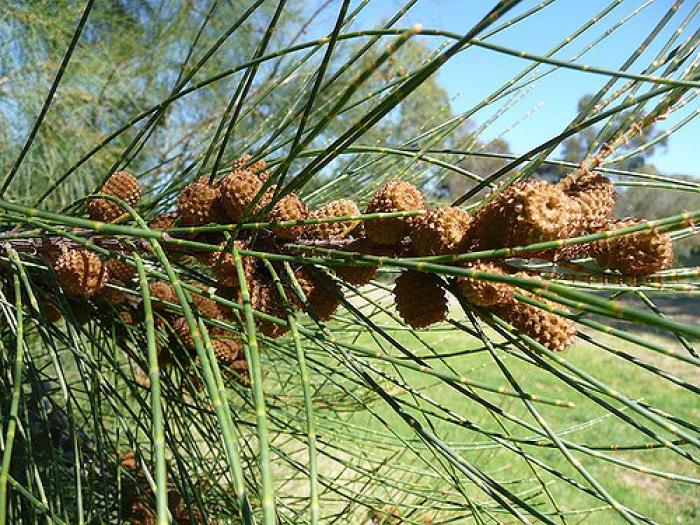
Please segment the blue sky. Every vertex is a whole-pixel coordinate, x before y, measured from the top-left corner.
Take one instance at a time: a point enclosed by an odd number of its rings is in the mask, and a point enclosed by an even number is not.
[[[515,152],[523,152],[560,132],[574,117],[578,99],[583,95],[595,92],[607,82],[608,77],[584,72],[560,69],[540,80],[502,117],[481,138],[487,140],[503,133]],[[673,4],[673,0],[625,0],[569,46],[557,53],[556,58],[568,60],[625,17],[642,7],[637,14],[576,62],[616,70],[648,35]],[[454,112],[466,111],[528,65],[529,61],[473,47],[452,58],[439,73],[439,81],[450,93]],[[534,15],[492,37],[490,42],[536,54],[542,54],[572,33],[613,2],[597,0],[558,0]],[[425,28],[438,28],[460,33],[468,31],[496,2],[491,0],[420,0],[397,27],[406,27],[419,22]],[[652,162],[665,173],[682,173],[700,176],[700,164],[697,160],[700,118],[696,118],[669,138],[668,148],[655,154]],[[633,72],[641,72],[697,4],[694,0],[687,0],[643,55],[629,69]],[[358,24],[362,27],[375,27],[405,3],[397,0],[374,0],[366,9]],[[688,115],[699,110],[698,98],[660,124],[660,129],[667,129]],[[684,42],[693,32],[700,29],[700,15],[692,19],[676,44]],[[511,17],[538,4],[536,0],[526,0],[506,16]],[[494,107],[474,116],[477,123],[485,121],[498,108]],[[441,44],[442,39],[431,37],[430,46]]]

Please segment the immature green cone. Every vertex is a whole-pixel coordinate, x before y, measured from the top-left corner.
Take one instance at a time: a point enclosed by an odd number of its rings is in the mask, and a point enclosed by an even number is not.
[[[241,162],[237,165],[234,165],[232,172],[223,178],[220,185],[222,206],[227,217],[231,222],[236,222],[242,219],[244,213],[261,190],[268,177],[267,171],[261,170],[256,170],[251,167],[247,168],[243,168]],[[249,213],[253,211],[249,209]]]
[[[310,310],[314,312],[320,319],[326,321],[330,319],[337,309],[340,303],[340,290],[335,282],[320,273],[314,273],[309,268],[302,267],[294,272],[295,277],[304,294]],[[295,304],[305,310],[306,306],[298,297],[294,297]]]
[[[220,189],[209,183],[208,177],[203,177],[198,180],[191,183],[183,189],[178,198],[178,212],[183,224],[187,225],[196,226],[210,223],[223,222],[220,200]]]
[[[670,267],[673,259],[673,245],[669,234],[658,232],[655,228],[628,235],[614,237],[602,240],[593,245],[593,256],[600,266],[607,269],[618,271],[624,275],[648,275]],[[644,221],[633,219],[626,219],[622,220],[610,220],[599,227],[599,232],[608,231],[612,232],[624,228],[644,223]]]
[[[370,214],[376,213],[420,210],[424,208],[424,198],[418,189],[410,183],[399,180],[395,180],[388,183],[376,192],[366,207],[365,213]],[[382,218],[384,219],[368,220],[364,222],[365,231],[369,239],[378,244],[391,245],[398,244],[409,232],[409,227],[412,222],[410,218]]]
[[[404,322],[414,328],[422,328],[442,321],[446,318],[448,311],[448,303],[443,288],[434,280],[434,276],[422,272],[410,271],[403,271],[395,280],[394,292],[396,309]]]
[[[559,315],[518,300],[514,300],[508,303],[491,307],[493,313],[511,324],[520,331],[549,349],[553,351],[560,351],[570,347],[576,334],[576,330],[572,321]],[[525,293],[541,302],[551,305],[552,303],[530,294]]]
[[[107,267],[95,253],[82,248],[66,250],[54,263],[54,270],[57,276],[59,284],[67,295],[72,297],[89,298],[99,293],[107,282],[109,277]]]
[[[292,192],[281,198],[275,205],[269,214],[268,221],[273,222],[294,221],[307,219],[309,214],[308,207],[301,198]],[[290,241],[297,239],[304,231],[305,225],[290,226],[274,228],[273,232],[282,239]]]
[[[410,233],[413,251],[419,256],[429,256],[453,253],[459,250],[466,237],[473,218],[468,212],[454,207],[438,207],[427,211],[424,215],[415,219]]]
[[[507,304],[513,300],[512,291],[511,287],[506,283],[494,281],[490,281],[464,276],[459,276],[456,280],[457,287],[462,294],[470,303],[486,307]],[[503,268],[497,264],[488,262],[481,262],[467,266],[472,270],[496,274],[505,274]]]
[[[479,247],[485,249],[520,246],[570,237],[580,223],[581,212],[578,203],[566,194],[560,187],[540,181],[528,181],[514,184],[498,194],[476,214],[473,226],[474,233],[479,242]]]
[[[593,228],[599,226],[612,216],[615,204],[615,188],[608,178],[596,173],[589,173],[577,178],[570,175],[561,180],[558,185],[566,194],[577,201],[581,210],[581,233],[589,232]]]
[[[314,239],[337,240],[347,237],[358,225],[360,221],[345,221],[341,222],[323,223],[307,226],[307,236]],[[309,213],[309,219],[324,219],[336,217],[353,216],[359,215],[359,210],[357,206],[352,200],[343,199],[330,202]]]
[[[101,193],[119,198],[131,206],[135,206],[141,198],[141,186],[137,179],[127,172],[121,171],[111,175],[100,190]],[[115,202],[105,199],[94,199],[89,202],[88,207],[89,214],[91,219],[104,222],[112,222],[126,212]]]

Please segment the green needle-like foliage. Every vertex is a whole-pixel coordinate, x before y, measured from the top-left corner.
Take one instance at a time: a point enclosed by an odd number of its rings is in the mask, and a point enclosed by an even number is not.
[[[479,17],[459,32],[406,24],[406,15],[432,0],[312,2],[296,0],[197,1],[155,0],[82,1],[8,0],[0,8],[0,524],[271,524],[606,523],[694,523],[698,519],[700,282],[696,250],[700,182],[691,176],[664,175],[640,161],[698,117],[698,7],[669,2],[652,20],[650,2],[612,1],[560,41],[516,50],[510,36],[550,10],[573,7],[557,0],[473,2]],[[618,211],[643,215],[637,221],[581,227],[527,244],[479,239],[469,228],[504,195],[539,177],[554,182],[567,174],[579,181],[605,175],[617,189]],[[517,104],[546,78],[562,72],[601,79],[599,90],[583,99],[573,120],[559,122],[556,134],[527,151],[510,151],[509,130],[530,125]],[[512,77],[490,91],[478,82],[480,71],[463,72],[481,98],[457,115],[437,73],[462,53],[473,51],[513,59]],[[422,207],[366,207],[377,191],[395,178],[413,184],[424,196],[426,208],[459,206],[464,238],[438,250],[444,231]],[[587,63],[588,52],[605,50],[616,33],[645,17],[648,28],[620,63]],[[241,217],[225,215],[222,177],[246,175],[239,194],[254,186]],[[669,260],[645,273],[628,260],[609,270],[601,263],[624,251],[646,259],[653,248]],[[401,242],[385,247],[369,242],[370,223],[406,229]],[[430,255],[414,253],[416,230],[431,236]],[[389,4],[395,11],[374,27],[367,23]],[[190,205],[189,220],[167,216]],[[662,132],[655,126],[669,116],[679,117]],[[121,217],[99,215],[117,209]]]

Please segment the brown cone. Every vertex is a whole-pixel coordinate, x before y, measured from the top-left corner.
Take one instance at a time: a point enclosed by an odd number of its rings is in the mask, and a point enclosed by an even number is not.
[[[473,219],[469,212],[453,207],[440,207],[429,210],[421,217],[417,217],[413,223],[411,231],[411,240],[413,249],[418,256],[427,256],[448,254],[458,251],[465,239]]]
[[[255,310],[286,321],[287,315],[283,306],[282,300],[273,285],[268,286],[264,284],[257,284],[250,288],[252,308]],[[256,316],[255,321],[256,326],[261,333],[271,338],[276,338],[286,333],[289,329],[287,325],[282,325],[257,317]]]
[[[388,183],[375,193],[364,211],[369,214],[374,213],[419,210],[424,208],[423,196],[417,188],[408,182],[395,180]],[[364,228],[369,239],[378,244],[393,245],[399,243],[408,233],[411,220],[407,218],[385,218],[376,220],[369,220],[364,222]]]
[[[52,323],[58,322],[63,316],[61,311],[56,304],[49,300],[41,300],[39,303],[40,310],[42,314],[46,320]]]
[[[493,281],[489,281],[463,276],[456,278],[457,288],[470,303],[486,307],[507,304],[513,300],[511,287],[505,283]],[[505,273],[501,267],[495,263],[483,262],[467,266],[469,268],[476,271],[500,274]]]
[[[113,288],[109,286],[105,286],[101,291],[99,295],[99,298],[114,306],[117,306],[126,303],[128,299],[126,293],[120,290]],[[123,283],[115,280],[110,280],[110,284],[113,284],[118,286],[123,287]]]
[[[110,259],[106,263],[110,278],[123,283],[127,282],[135,275],[136,271],[134,267],[122,261],[115,259]]]
[[[404,322],[414,328],[422,328],[442,321],[447,317],[448,305],[444,290],[434,279],[432,275],[421,272],[409,271],[404,271],[396,278],[394,290],[396,309]]]
[[[567,195],[577,200],[581,209],[581,234],[588,232],[593,228],[598,227],[612,216],[615,204],[615,188],[609,179],[599,174],[590,173],[576,178],[571,175],[564,178],[558,184]]]
[[[298,269],[294,272],[295,277],[306,298],[310,312],[315,313],[319,319],[326,321],[330,319],[337,309],[340,303],[340,290],[335,282],[320,273],[311,272],[308,268],[303,267]],[[306,311],[306,305],[304,305],[298,297],[294,296],[294,303]]]
[[[208,177],[203,177],[196,181],[191,183],[183,189],[178,198],[178,211],[183,223],[187,225],[196,226],[216,222],[223,222],[222,217],[220,200],[220,189],[210,184]]]
[[[357,265],[350,264],[335,266],[333,268],[337,276],[348,283],[358,286],[366,285],[374,279],[378,270],[378,266],[368,265]],[[390,250],[387,246],[374,244],[366,238],[360,238],[350,243],[343,248],[344,251],[360,253],[365,255],[382,256],[390,255]]]
[[[307,219],[309,214],[308,208],[302,199],[292,192],[281,198],[275,205],[269,215],[268,220],[271,222],[277,222]],[[273,231],[277,236],[285,240],[296,240],[304,231],[305,225],[298,225],[296,226],[274,228]]]
[[[227,338],[218,338],[212,340],[212,343],[215,355],[220,363],[225,365],[230,366],[237,360],[242,353],[241,341],[239,339]]]
[[[528,181],[514,184],[498,194],[476,214],[473,226],[474,233],[479,242],[479,247],[483,249],[520,246],[569,237],[579,227],[581,212],[577,201],[567,196],[561,188],[541,181]]]
[[[135,206],[141,198],[141,186],[137,179],[127,172],[122,171],[112,174],[101,189],[101,193],[119,198],[131,206]],[[126,212],[116,203],[106,199],[93,199],[88,205],[89,214],[91,219],[106,222],[111,222]]]
[[[652,229],[629,235],[614,237],[600,241],[593,246],[593,256],[601,267],[618,271],[624,275],[648,275],[670,267],[673,259],[673,246],[670,236],[665,233],[659,233],[656,229]],[[611,220],[603,224],[599,231],[613,231],[643,223],[644,221],[633,219],[626,219],[622,220]]]
[[[345,221],[343,222],[321,223],[309,226],[307,230],[308,237],[316,239],[334,240],[343,239],[353,231],[359,223],[359,221]],[[350,200],[343,199],[332,201],[320,207],[309,214],[309,219],[325,219],[334,217],[353,216],[359,215],[359,210],[356,204]]]
[[[163,281],[156,281],[151,283],[149,287],[150,296],[153,299],[169,302],[170,303],[179,304],[179,301],[174,289],[171,285]],[[167,306],[153,302],[153,308],[160,311],[167,311]]]
[[[109,277],[106,266],[96,254],[82,248],[66,250],[54,263],[54,268],[60,285],[68,296],[87,298],[92,297],[102,290]]]
[[[262,170],[257,171],[249,168],[234,167],[233,171],[222,179],[220,186],[221,194],[221,202],[225,213],[228,219],[232,222],[236,222],[242,219],[244,213],[248,207],[261,190],[268,177],[268,173]]]
[[[211,265],[213,275],[219,285],[226,287],[238,287],[239,281],[234,258],[229,248],[223,242],[222,246],[226,251],[216,252],[212,253],[208,263]],[[249,256],[241,256],[241,261],[247,281],[253,280],[259,266],[259,259]],[[249,248],[248,244],[243,241],[235,241],[238,250]]]
[[[179,216],[177,212],[171,212],[169,213],[162,214],[152,219],[148,224],[148,226],[153,229],[166,229],[174,227],[175,223]]]
[[[515,299],[509,303],[492,307],[493,312],[527,335],[552,351],[560,351],[570,347],[576,334],[576,330],[572,321],[556,314]],[[537,301],[553,304],[538,297]]]
[[[178,317],[173,321],[172,326],[173,330],[180,340],[185,347],[189,350],[194,350],[195,348],[194,340],[186,318],[184,317]]]

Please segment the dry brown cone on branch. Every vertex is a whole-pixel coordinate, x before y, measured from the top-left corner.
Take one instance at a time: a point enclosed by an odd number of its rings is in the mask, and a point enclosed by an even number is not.
[[[141,197],[141,186],[137,179],[127,172],[122,171],[113,173],[100,190],[102,194],[114,196],[122,200],[131,206],[135,206],[139,201]],[[112,222],[126,212],[115,202],[105,199],[94,199],[89,202],[88,207],[89,214],[91,219],[104,222]]]
[[[230,367],[242,354],[242,347],[240,339],[231,337],[229,338],[221,338],[213,339],[212,342],[214,353],[220,363]]]
[[[516,299],[509,303],[491,307],[492,312],[511,324],[520,331],[552,351],[559,351],[564,350],[572,345],[576,332],[573,321],[557,314]],[[521,292],[525,295],[546,304],[550,307],[554,304],[527,292]]]
[[[281,198],[273,207],[268,217],[268,221],[273,222],[294,221],[307,219],[309,214],[308,207],[300,197],[292,192]],[[272,228],[272,230],[276,235],[282,239],[290,241],[295,240],[303,234],[306,226],[302,225],[297,226]]]
[[[616,193],[613,185],[608,178],[596,173],[587,173],[577,178],[572,173],[560,181],[558,185],[567,195],[575,199],[579,204],[581,211],[580,234],[586,233],[599,226],[613,215]]]
[[[220,185],[221,195],[221,203],[228,219],[233,222],[237,222],[243,218],[243,214],[250,205],[261,190],[268,177],[267,171],[259,170],[234,165],[232,172],[223,178]]]
[[[414,218],[410,234],[413,251],[419,256],[429,256],[453,253],[459,250],[467,237],[468,231],[473,219],[469,213],[456,207],[438,207],[427,211],[423,216]]]
[[[209,260],[214,278],[222,287],[238,287],[239,284],[238,273],[236,269],[234,257],[226,243],[221,244],[223,251],[211,253]],[[241,261],[246,279],[246,281],[254,280],[259,267],[259,259],[249,256],[241,255]],[[248,243],[241,241],[235,241],[238,250],[242,250],[249,249]]]
[[[124,283],[130,280],[136,273],[136,269],[132,266],[118,259],[110,259],[106,263],[110,278],[111,279]]]
[[[670,236],[666,233],[660,233],[657,229],[651,228],[637,233],[605,239],[593,244],[593,256],[600,266],[607,269],[619,271],[622,275],[649,275],[661,270],[669,268],[673,260],[673,246]],[[633,219],[625,219],[621,220],[611,220],[605,223],[599,228],[600,233],[606,231],[610,232],[645,223],[644,221]]]
[[[448,304],[445,292],[433,275],[421,272],[404,270],[395,280],[394,294],[396,310],[405,323],[414,328],[422,328],[442,321],[446,318],[448,310]]]
[[[163,214],[159,215],[153,219],[148,223],[149,228],[156,229],[166,229],[174,227],[177,220],[179,216],[177,212],[170,212]]]
[[[186,349],[190,350],[195,350],[195,345],[193,335],[186,318],[184,317],[178,317],[173,321],[172,326],[173,330]]]
[[[287,315],[280,296],[273,284],[262,283],[258,283],[250,287],[251,303],[253,309],[257,311],[277,318],[286,322]],[[272,338],[278,338],[290,329],[286,324],[283,325],[255,316],[255,322],[257,329],[266,336]]]
[[[62,312],[55,303],[49,300],[40,300],[39,303],[40,310],[44,318],[48,321],[52,323],[58,322],[63,316]]]
[[[344,221],[342,222],[330,222],[311,225],[307,226],[307,237],[322,240],[338,240],[347,237],[358,225],[360,221]],[[358,207],[353,201],[345,199],[340,199],[328,203],[316,209],[309,214],[309,219],[325,219],[337,217],[356,216],[360,213]]]
[[[99,294],[99,298],[104,301],[114,306],[125,304],[128,300],[126,293],[121,290],[114,288],[110,286],[105,286]],[[123,288],[124,284],[114,279],[110,279],[110,284],[116,285]]]
[[[107,267],[95,253],[82,248],[65,250],[54,262],[53,267],[60,285],[68,296],[84,298],[89,298],[100,292],[108,280],[109,276]]]
[[[472,228],[481,249],[522,246],[535,243],[567,238],[574,232],[580,223],[580,207],[576,200],[566,195],[560,187],[541,181],[528,181],[514,184],[498,194],[476,214]]]
[[[294,276],[301,289],[306,300],[305,305],[297,295],[292,293],[294,304],[304,310],[308,310],[309,314],[314,313],[320,319],[326,321],[330,319],[337,309],[340,303],[340,296],[341,292],[336,282],[331,279],[320,272],[314,272],[305,267],[301,267],[294,272]]]
[[[418,189],[410,183],[399,180],[395,180],[388,183],[376,192],[366,207],[365,213],[371,214],[375,213],[420,210],[424,209],[424,198]],[[409,218],[387,218],[364,221],[365,231],[370,240],[378,244],[393,245],[399,243],[409,232],[409,227],[413,221]]]
[[[159,280],[154,282],[149,285],[150,298],[175,304],[180,304],[176,293],[173,287],[168,283]],[[161,303],[153,302],[153,308],[160,311],[167,311],[167,307]]]
[[[220,189],[209,182],[208,177],[203,177],[198,180],[189,184],[183,189],[178,198],[178,214],[184,224],[194,226],[217,222],[224,222],[223,217],[220,199]]]
[[[358,286],[366,285],[374,279],[378,271],[378,266],[370,265],[348,264],[344,265],[333,266],[333,269],[338,277],[348,283]],[[393,247],[389,247],[385,245],[378,245],[365,238],[359,238],[343,247],[343,251],[354,252],[365,255],[380,256],[388,256],[394,253]]]
[[[471,303],[477,305],[487,307],[506,304],[513,300],[512,291],[511,287],[507,284],[502,282],[492,281],[463,276],[459,276],[456,280],[457,287],[462,295]],[[506,274],[500,265],[490,262],[480,262],[466,266],[471,270],[495,274]]]

